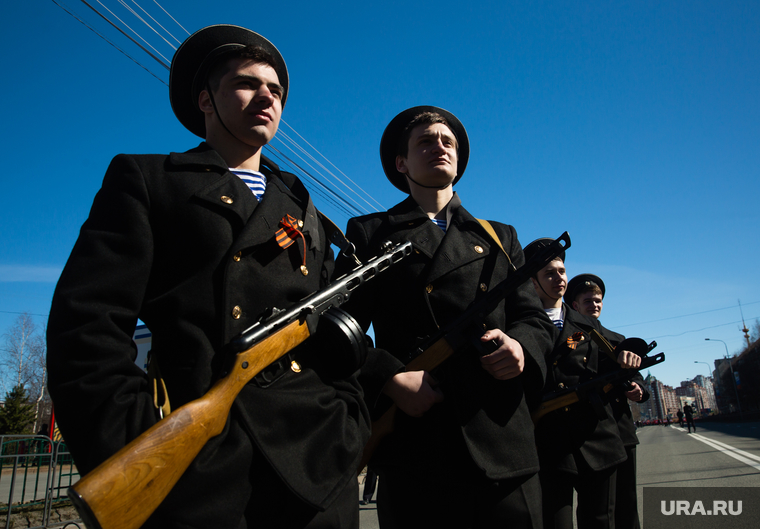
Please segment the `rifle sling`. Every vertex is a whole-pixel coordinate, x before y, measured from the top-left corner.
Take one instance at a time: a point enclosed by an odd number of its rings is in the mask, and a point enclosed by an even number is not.
[[[513,272],[516,268],[511,259],[509,255],[504,248],[500,240],[492,226],[489,221],[481,219],[476,219],[478,221],[488,234],[499,247],[506,256]]]

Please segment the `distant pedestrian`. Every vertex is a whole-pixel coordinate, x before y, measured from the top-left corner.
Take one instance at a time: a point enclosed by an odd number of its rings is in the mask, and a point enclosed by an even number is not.
[[[684,413],[679,408],[679,411],[677,413],[678,420],[679,422],[679,426],[683,427],[683,421]]]
[[[684,406],[684,413],[688,429],[688,433],[691,433],[691,428],[694,428],[694,432],[696,432],[696,428],[694,423],[693,414],[693,408],[688,404]]]

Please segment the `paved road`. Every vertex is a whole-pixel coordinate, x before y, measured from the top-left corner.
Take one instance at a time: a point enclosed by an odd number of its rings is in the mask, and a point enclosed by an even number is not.
[[[760,422],[726,424],[698,422],[698,432],[690,434],[677,426],[650,426],[639,429],[638,433],[641,443],[637,449],[639,513],[643,522],[643,487],[760,487]],[[375,503],[360,507],[361,529],[378,529]],[[753,526],[760,527],[760,518]],[[360,484],[360,499],[363,485]]]
[[[645,487],[749,487],[760,488],[760,422],[726,424],[697,422],[697,432],[688,435],[687,430],[676,426],[648,426],[637,431],[641,443],[638,448],[638,481],[639,513],[643,521],[643,491]],[[756,519],[754,527],[760,527],[760,519]]]
[[[377,521],[376,502],[375,504],[377,491],[376,490],[372,500],[368,505],[359,505],[360,511],[360,529],[380,529]],[[363,486],[364,475],[359,478],[360,481],[359,500],[361,500],[363,496]]]
[[[27,468],[21,467],[17,470],[13,496],[13,502],[28,502],[45,498],[45,492],[47,485],[48,468],[44,467],[38,470],[36,466]],[[12,469],[8,468],[3,470],[0,476],[0,503],[8,503],[10,496],[10,492],[12,477]],[[56,475],[56,481],[53,485],[57,487],[61,487],[60,495],[65,495],[66,489],[78,479],[78,474],[73,480],[68,477],[68,474],[62,477],[58,472]],[[63,470],[70,473],[70,467],[64,465]]]

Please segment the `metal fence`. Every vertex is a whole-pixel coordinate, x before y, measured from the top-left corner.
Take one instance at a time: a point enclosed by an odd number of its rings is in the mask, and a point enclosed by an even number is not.
[[[28,529],[44,529],[50,527],[51,512],[56,505],[67,501],[66,490],[80,478],[66,446],[63,442],[56,442],[47,436],[9,435],[0,435],[0,522],[5,518],[3,528],[10,529],[13,512],[17,513],[35,508],[42,512],[41,524]],[[61,521],[56,521],[55,525],[61,525]],[[72,522],[80,521],[73,518]]]

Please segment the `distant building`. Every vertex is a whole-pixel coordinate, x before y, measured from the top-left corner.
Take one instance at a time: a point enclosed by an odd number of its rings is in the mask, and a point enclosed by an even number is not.
[[[680,400],[673,388],[664,384],[649,373],[644,382],[650,394],[650,399],[646,402],[637,405],[640,412],[642,420],[673,420],[680,406]]]
[[[680,399],[681,407],[686,403],[692,404],[698,409],[700,414],[705,415],[709,414],[716,410],[715,399],[712,389],[712,382],[700,375],[702,385],[698,383],[696,377],[694,380],[681,382],[681,387],[675,389],[675,393]],[[705,385],[709,385],[709,390]]]

